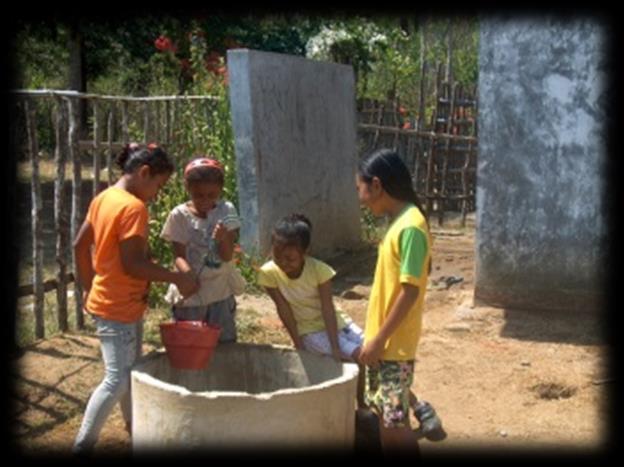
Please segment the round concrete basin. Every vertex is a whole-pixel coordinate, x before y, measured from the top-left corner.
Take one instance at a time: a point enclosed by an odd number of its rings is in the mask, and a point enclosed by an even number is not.
[[[139,452],[157,449],[250,448],[312,447],[353,448],[355,437],[355,402],[358,368],[355,364],[337,362],[328,357],[280,346],[245,344],[219,344],[207,368],[203,370],[184,370],[172,368],[163,350],[144,358],[132,371],[133,431],[132,436],[133,452]]]

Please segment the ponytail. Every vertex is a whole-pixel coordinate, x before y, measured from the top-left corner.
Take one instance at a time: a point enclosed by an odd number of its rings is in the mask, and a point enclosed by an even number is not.
[[[130,143],[125,146],[116,158],[116,162],[124,174],[128,174],[132,173],[143,165],[147,165],[150,169],[150,173],[152,176],[166,173],[171,174],[175,169],[174,164],[169,155],[161,148],[152,142],[146,146],[140,145],[137,143]]]

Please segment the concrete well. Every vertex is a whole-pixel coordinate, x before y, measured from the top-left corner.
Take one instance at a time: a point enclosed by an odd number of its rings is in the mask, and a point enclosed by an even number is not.
[[[337,362],[330,358],[279,346],[244,344],[219,344],[207,368],[203,370],[179,370],[171,367],[164,350],[148,356],[132,370],[133,431],[132,435],[133,451],[137,453],[157,449],[176,450],[190,448],[269,448],[317,446],[352,449],[355,441],[355,403],[358,368],[355,364]]]

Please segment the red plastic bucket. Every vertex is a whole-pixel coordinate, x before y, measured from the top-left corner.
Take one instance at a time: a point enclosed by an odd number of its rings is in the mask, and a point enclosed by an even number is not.
[[[205,323],[201,321],[179,321],[175,322],[160,323],[160,328],[161,338],[166,350],[171,366],[178,369],[202,369],[206,367],[210,360],[219,338],[221,331],[219,326]]]

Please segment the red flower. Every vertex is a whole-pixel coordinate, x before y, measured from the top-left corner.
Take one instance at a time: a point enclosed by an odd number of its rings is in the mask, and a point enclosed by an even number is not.
[[[170,51],[175,53],[177,50],[177,48],[173,43],[170,38],[167,37],[163,35],[160,35],[154,42],[155,47],[159,50],[164,52],[166,51]]]

